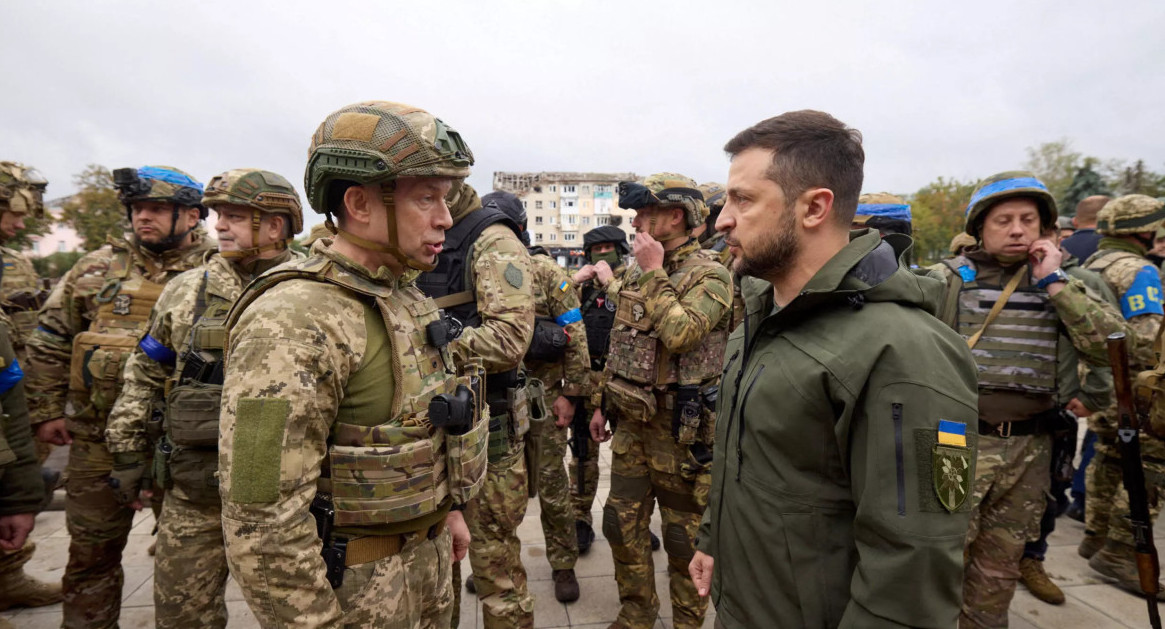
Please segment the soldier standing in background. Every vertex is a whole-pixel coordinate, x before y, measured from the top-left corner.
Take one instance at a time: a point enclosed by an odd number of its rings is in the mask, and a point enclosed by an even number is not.
[[[619,185],[619,206],[635,210],[635,262],[620,281],[612,280],[607,292],[618,294],[616,318],[601,389],[591,397],[596,410],[590,429],[596,441],[610,438],[602,412],[603,400],[618,413],[619,422],[614,436],[611,491],[603,513],[603,531],[611,546],[622,607],[612,629],[639,629],[654,626],[659,607],[647,531],[655,499],[660,503],[675,626],[681,628],[701,627],[708,601],[698,596],[687,569],[695,551],[694,537],[709,496],[713,416],[708,403],[715,395],[732,309],[731,277],[714,252],[703,250],[690,233],[707,217],[707,206],[694,181],[681,175],[662,173],[648,177],[643,184],[625,181]]]
[[[264,271],[294,258],[287,245],[302,228],[302,212],[298,194],[287,180],[273,172],[238,168],[212,178],[205,191],[202,203],[217,212],[216,232],[219,251],[201,267],[183,273],[167,284],[153,309],[145,336],[130,356],[124,371],[125,384],[110,414],[105,439],[115,463],[111,478],[117,481],[113,491],[120,504],[142,509],[139,493],[149,475],[145,467],[156,441],[153,482],[165,491],[155,559],[154,600],[157,627],[226,627],[227,615],[224,594],[228,572],[222,532],[222,511],[217,478],[219,421],[223,368],[224,322],[229,309],[247,284]]]
[[[197,267],[215,246],[199,223],[208,211],[201,205],[202,185],[184,172],[169,167],[151,166],[114,170],[114,181],[134,232],[82,257],[54,288],[39,316],[39,326],[27,342],[31,371],[27,386],[38,439],[60,445],[72,442],[66,473],[66,517],[70,536],[69,561],[63,577],[64,601],[63,628],[112,628],[118,623],[124,578],[120,560],[132,525],[133,511],[118,503],[108,482],[114,463],[104,439],[107,416],[121,390],[123,365],[143,334],[151,310],[166,283],[182,272]]]
[[[316,241],[307,260],[289,262],[261,276],[243,291],[228,316],[219,459],[224,535],[228,566],[262,627],[448,627],[452,610],[451,569],[469,544],[461,509],[479,488],[484,472],[485,424],[480,417],[481,368],[475,361],[455,362],[449,348],[449,329],[436,308],[413,284],[419,270],[432,269],[452,221],[444,199],[454,183],[467,176],[474,157],[455,130],[422,109],[397,103],[369,100],[330,113],[312,137],[304,186],[312,208],[325,215],[336,239]]]

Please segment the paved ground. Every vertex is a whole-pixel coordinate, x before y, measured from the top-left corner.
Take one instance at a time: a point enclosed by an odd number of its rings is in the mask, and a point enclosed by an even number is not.
[[[1145,602],[1106,583],[1104,579],[1092,572],[1075,551],[1083,531],[1083,525],[1062,517],[1050,541],[1047,571],[1064,590],[1068,601],[1062,606],[1049,606],[1033,598],[1021,585],[1013,602],[1010,626],[1017,629],[1060,628],[1148,627]],[[536,598],[535,621],[538,628],[566,627],[604,629],[616,616],[619,605],[610,551],[604,540],[597,540],[588,556],[581,558],[577,568],[582,594],[580,601],[566,606],[555,601],[539,520],[539,508],[536,500],[531,502],[519,533],[523,543],[523,560],[530,576],[530,587]],[[126,579],[121,624],[124,629],[153,627],[154,621],[152,590],[153,559],[147,553],[154,518],[147,511],[137,517],[124,558]],[[60,579],[66,562],[68,540],[63,511],[50,511],[40,514],[33,536],[39,547],[28,567],[28,572],[43,579]],[[1,613],[19,628],[36,629],[59,627],[61,619],[60,605],[36,609],[17,610]],[[231,629],[258,627],[235,584],[230,583],[227,593]],[[671,628],[671,613],[664,577],[659,571],[667,569],[665,555],[660,551],[655,553],[658,588],[662,605],[657,628]],[[482,626],[476,598],[465,593],[460,626],[467,629]],[[596,508],[602,504],[608,489],[609,449],[602,449],[602,476]],[[711,627],[714,613],[711,609],[705,627]],[[1165,536],[1158,538],[1158,548],[1165,548]],[[652,528],[659,533],[658,512]],[[469,574],[468,561],[464,562],[463,573]]]

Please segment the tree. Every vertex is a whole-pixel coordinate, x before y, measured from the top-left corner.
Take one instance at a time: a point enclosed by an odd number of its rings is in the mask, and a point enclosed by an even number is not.
[[[1086,197],[1097,195],[1110,195],[1111,191],[1101,175],[1094,170],[1092,160],[1086,158],[1084,166],[1078,169],[1072,181],[1066,190],[1063,197],[1058,198],[1057,204],[1059,209],[1059,214],[1063,216],[1074,216],[1076,206]]]
[[[1155,197],[1165,196],[1165,176],[1147,169],[1143,160],[1137,160],[1133,165],[1125,168],[1121,172],[1115,186],[1121,194],[1143,194]]]
[[[30,214],[25,216],[24,221],[25,228],[21,231],[13,238],[4,242],[4,246],[19,251],[27,249],[31,246],[32,241],[30,236],[38,236],[48,234],[54,221],[47,211],[43,218],[38,218],[34,217]]]
[[[86,253],[78,251],[66,251],[62,252],[55,252],[46,256],[30,258],[38,276],[43,279],[57,279],[74,266],[76,262]]]
[[[1027,147],[1028,159],[1024,167],[1032,172],[1046,185],[1055,200],[1064,198],[1078,170],[1086,164],[1086,159],[1079,153],[1071,150],[1071,141],[1065,138],[1058,141],[1043,143],[1036,147]]]
[[[915,246],[914,252],[916,262],[920,265],[926,265],[939,261],[948,254],[948,248],[951,238],[964,229],[966,207],[976,184],[940,177],[933,182],[925,186],[909,197],[912,210],[912,229]]]
[[[114,186],[111,172],[103,166],[92,164],[80,173],[74,176],[74,183],[79,191],[62,204],[61,222],[71,225],[83,241],[83,247],[87,250],[93,250],[103,245],[109,237],[121,235],[125,230],[125,208],[118,199]]]

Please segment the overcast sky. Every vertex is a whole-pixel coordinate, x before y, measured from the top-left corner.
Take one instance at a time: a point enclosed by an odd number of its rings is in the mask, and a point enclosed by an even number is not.
[[[940,176],[974,179],[1023,165],[1026,147],[1068,137],[1076,150],[1103,158],[1143,159],[1157,171],[1165,166],[1165,3],[1031,2],[740,2],[720,0],[652,2],[523,0],[330,2],[201,2],[7,1],[0,3],[0,58],[5,59],[0,115],[0,157],[36,166],[50,179],[49,199],[73,193],[72,175],[93,162],[110,168],[167,163],[205,180],[232,167],[261,167],[281,173],[301,187],[310,135],[329,112],[362,99],[394,100],[425,108],[459,130],[478,158],[470,181],[484,193],[495,170],[670,171],[723,182],[728,169],[722,146],[736,132],[766,117],[802,108],[822,109],[864,132],[867,191],[911,192]]]

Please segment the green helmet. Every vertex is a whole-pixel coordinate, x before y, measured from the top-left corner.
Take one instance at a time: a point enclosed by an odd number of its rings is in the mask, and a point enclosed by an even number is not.
[[[44,208],[43,195],[47,185],[47,180],[35,169],[16,162],[8,161],[0,161],[0,212],[11,212],[15,214],[30,214],[35,217],[39,218],[43,216]]]
[[[202,200],[204,206],[234,205],[248,207],[253,211],[252,228],[252,248],[221,253],[225,258],[246,258],[268,250],[286,248],[292,237],[302,231],[303,223],[302,207],[297,193],[288,180],[273,172],[256,169],[233,169],[216,176],[207,184]],[[286,215],[290,222],[291,232],[287,239],[261,246],[257,246],[261,215],[265,213]]]
[[[1038,205],[1041,221],[1041,231],[1054,227],[1057,219],[1057,211],[1055,201],[1044,184],[1031,173],[1026,171],[1006,171],[992,176],[982,181],[974,192],[966,210],[965,231],[977,240],[981,237],[980,228],[988,211],[997,204],[1010,198],[1030,198]]]
[[[1113,236],[1155,232],[1165,223],[1165,204],[1155,198],[1141,194],[1132,194],[1122,196],[1106,204],[1100,211],[1097,218],[1097,232],[1105,236]]]
[[[662,207],[679,207],[684,209],[687,228],[691,230],[703,223],[709,213],[708,207],[704,200],[704,196],[694,180],[682,175],[673,173],[657,173],[646,178],[642,184],[635,182],[621,182],[618,187],[619,203],[620,208],[636,210],[651,206]]]

